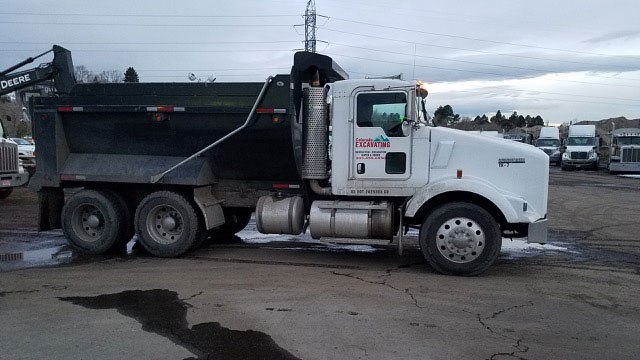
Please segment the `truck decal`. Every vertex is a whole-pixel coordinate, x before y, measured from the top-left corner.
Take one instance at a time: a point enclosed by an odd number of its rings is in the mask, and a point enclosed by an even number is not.
[[[525,163],[525,159],[523,158],[500,158],[499,157],[498,162],[499,167],[509,167],[509,164],[520,163]]]

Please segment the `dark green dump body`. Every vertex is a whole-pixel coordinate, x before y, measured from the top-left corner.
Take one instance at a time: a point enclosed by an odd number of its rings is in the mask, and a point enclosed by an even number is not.
[[[93,181],[145,183],[149,178],[210,144],[242,125],[245,121],[264,83],[130,83],[126,84],[78,84],[67,97],[34,98],[34,131],[38,146],[38,161],[48,163],[42,170],[57,170],[47,172],[55,183],[56,177]],[[250,126],[184,167],[169,174],[162,182],[187,185],[205,185],[223,179],[283,181],[299,181],[292,137],[293,116],[289,75],[277,75],[272,81]],[[48,180],[42,186],[56,186]]]

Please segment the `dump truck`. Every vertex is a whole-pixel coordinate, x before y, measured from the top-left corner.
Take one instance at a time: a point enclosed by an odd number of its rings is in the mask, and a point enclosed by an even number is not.
[[[480,136],[429,124],[425,106],[426,88],[424,83],[385,79],[353,79],[330,57],[315,53],[297,52],[290,73],[269,76],[264,83],[153,83],[77,84],[55,96],[32,98],[31,107],[39,164],[30,185],[39,195],[39,229],[61,228],[72,247],[86,253],[103,253],[132,239],[133,234],[145,249],[158,257],[176,257],[194,249],[208,237],[213,240],[241,231],[255,212],[256,227],[262,234],[308,234],[327,243],[393,245],[402,254],[409,228],[419,229],[419,243],[423,256],[437,272],[454,275],[476,275],[486,271],[499,255],[503,235],[545,244],[547,232],[548,156],[528,145]],[[65,199],[64,188],[81,189]]]
[[[536,147],[544,151],[549,157],[549,162],[554,164],[559,165],[561,161],[561,154],[560,150],[561,144],[559,133],[559,129],[556,127],[542,127],[540,130],[540,134],[538,138],[535,143]]]

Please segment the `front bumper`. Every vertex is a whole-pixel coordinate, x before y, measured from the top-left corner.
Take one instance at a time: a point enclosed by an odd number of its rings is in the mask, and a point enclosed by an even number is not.
[[[548,235],[548,220],[545,218],[536,221],[528,225],[528,237],[527,241],[530,243],[535,243],[546,244]]]
[[[597,163],[597,159],[593,159],[581,160],[571,159],[567,160],[563,159],[560,164],[564,167],[574,167],[578,168],[583,167],[594,167]]]
[[[4,174],[0,175],[0,188],[5,188],[16,187],[21,186],[27,183],[29,178],[29,173],[21,173],[17,174],[13,173],[11,174]]]
[[[558,155],[549,155],[549,162],[552,163],[557,163],[561,161],[561,154],[556,154]]]

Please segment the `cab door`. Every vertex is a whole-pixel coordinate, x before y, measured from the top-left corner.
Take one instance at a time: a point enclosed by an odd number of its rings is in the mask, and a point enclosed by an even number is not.
[[[350,179],[358,180],[358,186],[373,187],[394,187],[394,185],[380,180],[407,180],[411,175],[411,163],[412,131],[405,121],[409,118],[410,106],[410,93],[402,90],[389,90],[387,91],[364,91],[357,94],[355,98],[354,118],[352,135],[351,170]]]

